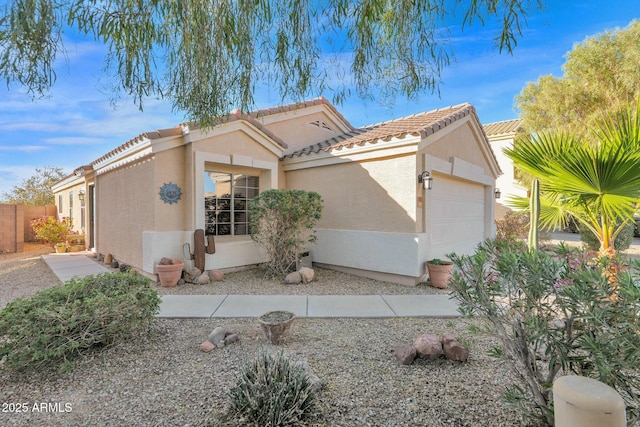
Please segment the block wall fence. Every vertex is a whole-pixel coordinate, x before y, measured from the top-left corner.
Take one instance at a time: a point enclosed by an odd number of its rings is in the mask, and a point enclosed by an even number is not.
[[[22,252],[24,249],[24,243],[27,242],[35,241],[30,223],[34,219],[41,216],[53,216],[57,218],[57,213],[55,205],[43,206],[28,206],[20,204],[0,204],[0,253],[7,253]]]

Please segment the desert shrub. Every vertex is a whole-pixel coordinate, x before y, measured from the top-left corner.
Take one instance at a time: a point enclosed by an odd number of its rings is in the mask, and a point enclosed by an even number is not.
[[[638,308],[640,293],[638,270],[640,265],[636,264],[631,268],[618,268],[609,260],[605,263],[591,258],[586,253],[562,246],[555,254],[528,250],[522,243],[489,240],[479,245],[475,253],[470,256],[449,255],[456,267],[450,286],[463,314],[470,316],[478,316],[487,322],[492,332],[501,344],[492,351],[493,355],[504,359],[514,372],[515,382],[503,392],[503,397],[508,405],[519,410],[530,421],[538,421],[553,426],[552,384],[558,376],[571,373],[594,378],[616,389],[624,399],[627,406],[627,420],[638,421],[640,377],[637,367],[640,360],[640,342]]]
[[[617,251],[623,251],[629,248],[633,240],[635,223],[631,222],[626,225],[614,240],[614,249]],[[589,249],[596,251],[600,249],[600,242],[593,232],[579,222],[578,227],[581,237],[581,241],[587,245]],[[616,228],[620,225],[621,224],[617,224]]]
[[[306,426],[311,422],[320,418],[318,393],[310,381],[303,365],[292,361],[280,352],[274,355],[263,351],[259,353],[256,359],[242,369],[237,384],[229,391],[230,407],[219,422],[227,426],[272,427],[289,427]]]
[[[16,299],[0,311],[0,359],[5,369],[24,370],[58,366],[63,370],[69,369],[76,357],[90,350],[109,346],[148,331],[155,315],[159,311],[160,298],[150,285],[149,279],[139,275],[117,273],[100,275],[71,280],[62,285],[40,291],[31,297]]]
[[[523,240],[527,239],[529,231],[529,215],[526,213],[521,213],[512,211],[508,211],[501,220],[496,220],[496,234],[497,238],[511,240]]]
[[[303,250],[306,243],[315,241],[315,227],[321,215],[322,207],[322,199],[318,193],[299,190],[267,190],[249,202],[250,227],[252,239],[264,247],[266,251],[268,259],[266,266],[268,272],[272,275],[277,275],[289,272],[295,265],[297,255]]]

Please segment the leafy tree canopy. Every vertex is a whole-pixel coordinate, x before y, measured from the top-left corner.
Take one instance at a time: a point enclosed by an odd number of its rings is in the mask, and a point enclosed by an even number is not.
[[[54,194],[51,188],[53,184],[62,179],[65,175],[62,169],[57,167],[45,167],[41,169],[37,167],[34,175],[23,181],[21,185],[12,187],[14,188],[8,193],[3,193],[3,199],[12,204],[22,204],[36,206],[42,206],[55,204]]]
[[[105,67],[115,78],[117,90],[132,95],[140,109],[147,97],[163,97],[171,100],[175,109],[185,111],[189,120],[198,120],[202,126],[213,124],[215,117],[234,108],[250,109],[253,103],[252,94],[257,85],[265,84],[278,91],[282,99],[299,99],[329,91],[335,94],[332,101],[339,103],[353,91],[361,97],[394,97],[402,94],[410,99],[425,91],[437,92],[441,70],[449,64],[451,55],[448,43],[448,25],[457,13],[463,26],[491,21],[498,27],[495,37],[497,48],[510,52],[516,45],[529,11],[542,5],[542,0],[420,0],[187,0],[8,0],[0,11],[0,72],[9,86],[17,82],[36,98],[47,94],[56,79],[55,63],[65,52],[65,31],[103,42],[108,50]]]
[[[537,132],[546,130],[567,131],[585,134],[585,130],[594,125],[601,116],[610,114],[629,104],[633,105],[640,96],[640,68],[637,63],[640,56],[640,20],[633,20],[627,28],[608,31],[588,38],[581,43],[574,45],[573,50],[567,54],[562,77],[547,75],[540,77],[537,82],[529,82],[516,98],[516,103],[521,112],[525,127],[528,132]]]

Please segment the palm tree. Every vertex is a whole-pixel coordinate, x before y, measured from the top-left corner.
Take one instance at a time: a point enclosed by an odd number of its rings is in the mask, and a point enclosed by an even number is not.
[[[542,228],[551,229],[564,223],[569,213],[592,231],[600,243],[600,254],[609,256],[615,253],[613,242],[625,225],[632,221],[640,201],[640,103],[636,103],[636,109],[629,108],[613,116],[604,118],[590,133],[587,138],[565,133],[545,133],[534,135],[504,152],[520,169],[531,174],[540,180],[540,191],[545,195],[541,199],[540,223]],[[513,198],[513,206],[522,208],[529,204],[525,200]]]

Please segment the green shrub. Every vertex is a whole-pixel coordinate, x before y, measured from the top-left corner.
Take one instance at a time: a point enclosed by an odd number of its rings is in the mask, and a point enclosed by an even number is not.
[[[150,285],[149,279],[139,275],[119,273],[100,275],[71,280],[62,285],[40,291],[31,297],[16,299],[0,311],[0,357],[5,369],[24,370],[60,365],[61,370],[70,369],[74,358],[92,349],[106,347],[149,331],[154,316],[159,310],[160,298]]]
[[[320,419],[320,415],[317,391],[310,382],[304,367],[300,364],[291,361],[281,353],[274,355],[262,351],[254,361],[242,369],[238,383],[229,391],[230,406],[220,422],[227,426],[272,427],[288,427],[307,426],[309,422]]]
[[[617,251],[623,251],[629,248],[633,241],[634,233],[634,222],[631,222],[626,225],[618,235],[614,241],[614,249]],[[597,237],[587,227],[580,223],[578,223],[578,229],[580,233],[582,242],[586,243],[589,249],[596,251],[600,250],[600,243]]]
[[[640,263],[628,269],[591,259],[587,253],[563,247],[555,254],[550,255],[539,251],[530,251],[523,244],[505,241],[485,241],[472,256],[448,255],[456,266],[450,286],[463,314],[478,316],[490,325],[490,329],[502,345],[492,350],[493,355],[504,359],[514,372],[515,384],[503,391],[503,396],[508,405],[521,411],[524,417],[553,425],[553,405],[551,393],[554,380],[561,375],[572,373],[594,378],[616,389],[627,405],[627,419],[632,423],[637,422],[640,409],[638,394],[640,379],[637,366],[640,362],[640,321],[638,317],[638,301],[640,297],[639,277]]]
[[[272,275],[286,274],[294,268],[297,256],[303,249],[306,243],[315,241],[315,227],[321,215],[322,207],[322,199],[318,193],[299,190],[267,190],[249,202],[250,228],[252,239],[264,247],[268,257],[267,270]]]

